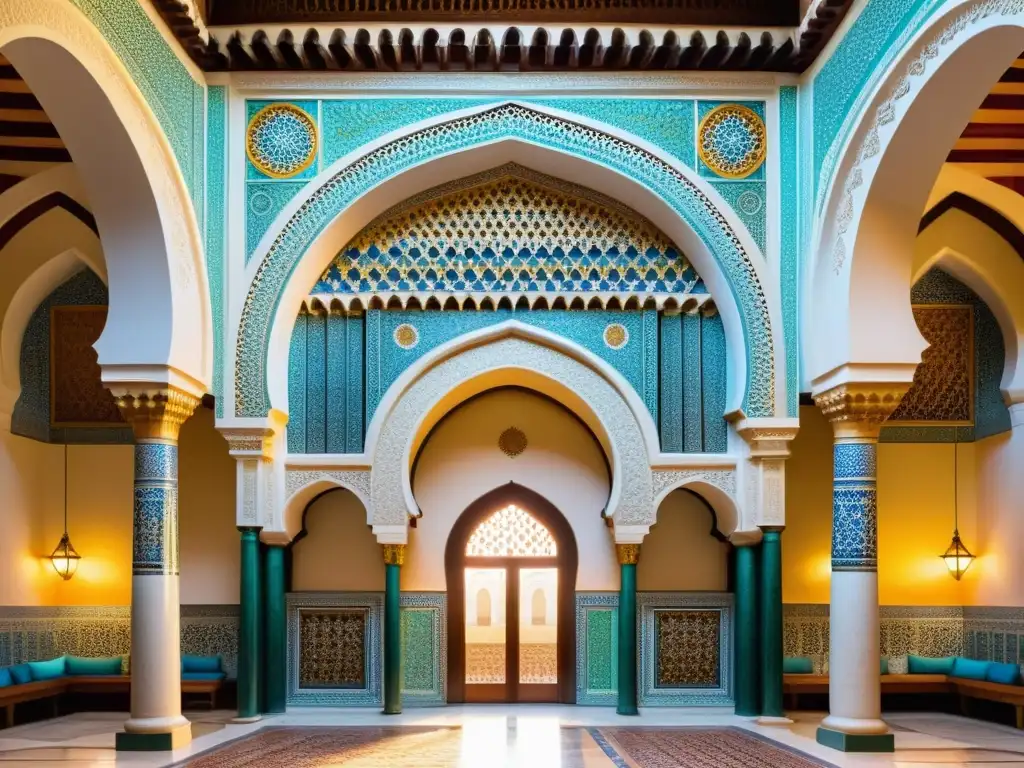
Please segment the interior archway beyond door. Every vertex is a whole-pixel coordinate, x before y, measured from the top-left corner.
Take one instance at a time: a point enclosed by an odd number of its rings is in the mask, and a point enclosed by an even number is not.
[[[453,526],[446,545],[445,562],[448,598],[448,698],[451,703],[521,701],[575,703],[575,634],[574,603],[578,561],[577,545],[570,524],[558,509],[544,497],[524,487],[511,483],[487,493],[469,505]],[[485,603],[489,609],[486,617],[477,615]],[[542,603],[544,616],[537,612]],[[544,599],[535,597],[539,589]]]

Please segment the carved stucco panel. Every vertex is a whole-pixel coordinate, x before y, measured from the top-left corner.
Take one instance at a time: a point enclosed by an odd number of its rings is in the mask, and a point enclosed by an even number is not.
[[[285,475],[285,489],[286,505],[299,490],[319,481],[328,481],[353,491],[361,500],[370,498],[370,473],[368,469],[351,470],[329,469],[297,470],[288,469]]]
[[[621,475],[621,491],[617,507],[606,513],[620,524],[653,524],[655,520],[651,472],[640,427],[627,403],[614,387],[598,373],[577,360],[550,348],[519,338],[506,338],[467,351],[444,360],[421,376],[398,400],[384,422],[376,447],[371,473],[371,493],[374,525],[404,525],[411,511],[406,505],[404,487],[408,448],[419,423],[436,402],[456,384],[489,370],[516,365],[538,372],[558,382],[587,402],[604,425],[618,458]]]
[[[654,492],[654,498],[658,497],[665,490],[671,488],[678,488],[692,482],[705,482],[721,490],[735,500],[736,488],[736,472],[731,469],[714,470],[704,469],[674,469],[670,470],[655,470],[653,474]]]

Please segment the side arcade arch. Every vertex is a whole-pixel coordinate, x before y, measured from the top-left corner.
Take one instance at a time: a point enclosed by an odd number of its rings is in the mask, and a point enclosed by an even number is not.
[[[110,317],[96,346],[105,381],[158,381],[164,384],[169,376],[177,386],[202,394],[212,377],[212,328],[201,238],[189,194],[166,137],[120,59],[83,13],[64,0],[40,0],[30,3],[4,0],[0,2],[0,50],[14,65],[57,128],[81,176],[102,241],[110,288]]]
[[[809,377],[817,393],[846,381],[871,380],[910,382],[925,345],[915,323],[909,301],[918,224],[947,154],[976,107],[1024,46],[1024,10],[1020,4],[998,0],[946,0],[897,55],[874,90],[852,134],[840,152],[835,174],[826,187],[814,234],[805,303],[804,332]]]
[[[773,416],[782,400],[780,366],[784,365],[778,328],[779,302],[767,279],[764,261],[750,237],[689,172],[634,143],[573,120],[514,103],[457,112],[429,125],[421,124],[368,146],[360,157],[345,158],[308,186],[308,193],[285,209],[278,221],[283,223],[276,238],[266,238],[248,273],[250,286],[241,314],[235,347],[235,415],[262,416],[270,406],[282,408],[288,397],[281,382],[268,383],[267,372],[286,360],[291,328],[302,301],[338,248],[375,216],[397,202],[440,183],[511,162],[587,186],[621,200],[626,200],[681,246],[707,284],[721,312],[728,337],[730,377],[728,410],[744,409],[748,416]]]

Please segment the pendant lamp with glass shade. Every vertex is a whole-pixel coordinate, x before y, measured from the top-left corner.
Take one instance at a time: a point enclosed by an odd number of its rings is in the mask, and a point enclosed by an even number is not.
[[[50,556],[51,563],[58,574],[65,580],[69,580],[74,576],[81,558],[73,546],[70,540],[67,523],[68,505],[68,447],[66,442],[64,448],[64,532],[58,545]]]
[[[954,444],[954,528],[953,537],[950,545],[942,556],[952,577],[959,581],[972,563],[975,557],[961,541],[958,529],[958,443],[955,439]]]

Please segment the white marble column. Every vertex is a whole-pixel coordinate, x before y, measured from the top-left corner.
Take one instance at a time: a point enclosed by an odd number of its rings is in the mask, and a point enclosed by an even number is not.
[[[127,751],[172,750],[191,742],[191,726],[181,711],[181,682],[178,519],[178,438],[181,425],[193,413],[200,397],[171,387],[116,393],[118,407],[135,434],[135,447],[132,596],[131,611],[131,710],[123,731],[116,734],[116,749]]]
[[[817,732],[818,743],[845,751],[870,752],[893,752],[893,737],[881,716],[879,609],[877,569],[877,446],[882,423],[897,408],[907,384],[844,384],[814,396],[818,405],[833,424],[834,439],[829,671],[829,713]]]

